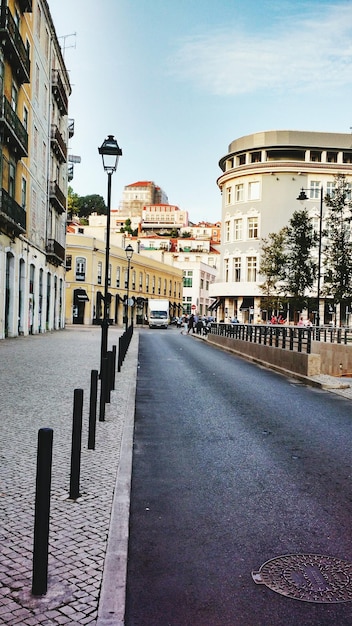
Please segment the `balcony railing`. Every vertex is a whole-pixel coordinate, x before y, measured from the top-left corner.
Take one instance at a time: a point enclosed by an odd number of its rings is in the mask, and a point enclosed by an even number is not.
[[[18,28],[9,8],[2,6],[0,10],[0,35],[3,43],[5,54],[15,71],[18,79],[20,83],[30,83],[30,64],[29,53],[23,41]]]
[[[48,260],[55,265],[60,265],[64,263],[65,257],[65,248],[54,239],[48,239],[46,247],[46,252]]]
[[[10,103],[4,95],[0,101],[0,127],[4,142],[7,142],[18,159],[23,157],[28,156],[28,133],[15,112],[12,108]]]
[[[64,194],[61,190],[56,182],[52,181],[50,184],[49,192],[50,202],[59,213],[63,213],[66,209],[66,198]]]
[[[58,129],[57,125],[53,124],[51,126],[51,145],[55,154],[61,163],[66,162],[67,158],[67,147],[63,137]]]
[[[68,97],[66,92],[60,75],[60,71],[55,68],[52,72],[52,91],[60,111],[62,115],[67,115],[68,109]]]
[[[9,235],[13,235],[17,236],[21,233],[26,233],[26,210],[18,204],[3,188],[0,193],[0,230],[1,230]]]

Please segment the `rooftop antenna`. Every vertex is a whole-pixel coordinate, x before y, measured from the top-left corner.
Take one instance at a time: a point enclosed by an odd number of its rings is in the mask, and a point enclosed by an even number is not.
[[[69,48],[76,48],[76,38],[77,32],[70,34],[58,37],[58,40],[62,39],[63,40],[63,44],[61,47],[64,60],[65,58],[65,51]],[[74,37],[74,42],[68,45],[66,44],[66,40],[73,37]]]

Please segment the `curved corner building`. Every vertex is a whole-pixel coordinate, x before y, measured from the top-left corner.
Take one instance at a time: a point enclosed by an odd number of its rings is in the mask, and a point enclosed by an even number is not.
[[[312,219],[319,225],[320,197],[321,187],[325,196],[333,187],[335,174],[344,174],[352,182],[352,134],[278,130],[255,133],[236,139],[229,145],[228,153],[218,161],[222,172],[217,182],[222,194],[222,234],[220,280],[213,284],[211,294],[215,299],[211,308],[219,321],[226,321],[235,315],[242,323],[267,321],[268,311],[260,309],[262,294],[259,287],[261,281],[259,275],[261,239],[287,225],[294,211],[302,208],[297,199],[301,189],[305,190],[308,199],[304,205]],[[320,321],[327,323],[332,319],[330,309],[320,298]],[[316,295],[315,288],[310,296]]]

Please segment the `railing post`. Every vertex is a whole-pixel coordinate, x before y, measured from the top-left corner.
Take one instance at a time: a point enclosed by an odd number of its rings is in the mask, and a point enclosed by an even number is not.
[[[298,329],[298,352],[301,352],[302,350],[302,336],[304,331],[302,329]]]
[[[36,480],[35,513],[34,530],[33,560],[32,579],[32,594],[36,596],[44,595],[47,590],[48,568],[48,553],[49,531],[50,509],[50,496],[51,482],[52,460],[53,430],[50,428],[41,428],[38,433],[37,461]]]
[[[290,342],[289,347],[290,351],[293,351],[294,343],[294,329],[292,328],[289,329],[290,337]]]

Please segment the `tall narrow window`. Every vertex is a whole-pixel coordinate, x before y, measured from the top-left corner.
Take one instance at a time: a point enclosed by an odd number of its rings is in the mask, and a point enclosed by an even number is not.
[[[10,196],[14,199],[15,197],[15,182],[16,168],[14,163],[10,161],[9,166],[9,177],[8,186],[9,184],[8,192]]]
[[[86,259],[82,257],[77,257],[76,260],[76,279],[77,283],[79,281],[84,282],[86,277]]]
[[[240,282],[241,280],[241,257],[235,257],[233,262],[234,264],[234,282]]]
[[[249,200],[259,200],[260,198],[260,185],[259,181],[254,181],[256,182],[251,182],[249,183],[248,192],[248,196]]]
[[[231,204],[232,198],[232,188],[233,187],[229,186],[226,191],[227,195],[227,204]]]
[[[228,282],[229,280],[229,261],[230,260],[226,259],[224,261],[224,274],[225,282]]]
[[[247,257],[247,281],[250,282],[256,282],[257,265],[257,261],[256,257],[252,256],[253,257]]]
[[[242,202],[244,199],[244,186],[242,183],[240,184],[235,185],[235,198],[236,202]]]
[[[225,241],[228,242],[230,241],[230,221],[226,221],[225,224]]]
[[[98,285],[101,285],[102,283],[102,263],[103,262],[99,261],[97,267],[97,281]]]
[[[234,236],[235,240],[241,240],[242,238],[242,218],[238,218],[234,220]]]
[[[319,199],[320,195],[320,188],[321,184],[320,181],[311,181],[310,186],[310,199]]]
[[[257,239],[258,237],[258,218],[256,217],[252,217],[248,218],[248,238],[251,239]]]
[[[23,177],[22,176],[21,183],[21,205],[23,209],[26,209],[26,205],[27,189],[27,182],[25,178]]]

